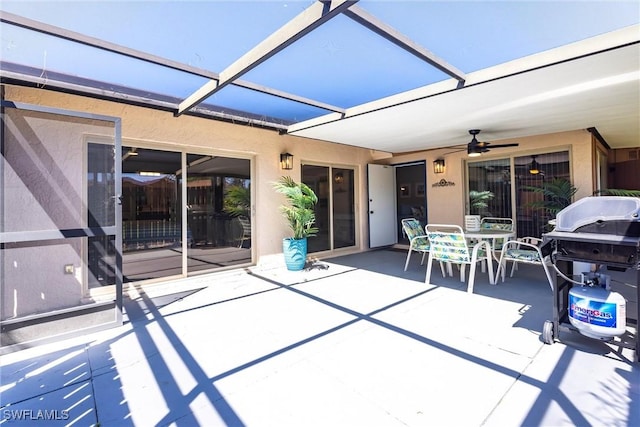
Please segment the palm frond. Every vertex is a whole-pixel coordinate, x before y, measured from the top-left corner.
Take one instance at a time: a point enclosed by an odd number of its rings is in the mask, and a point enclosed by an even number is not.
[[[640,197],[640,190],[618,189],[602,189],[594,191],[594,196],[615,196],[636,197]]]
[[[556,178],[552,180],[544,183],[541,187],[525,186],[523,188],[533,192],[542,194],[543,200],[527,203],[526,206],[536,209],[540,209],[545,211],[554,216],[563,209],[571,204],[574,196],[578,190],[569,180],[562,178]]]
[[[250,188],[238,185],[234,185],[227,188],[224,195],[224,205],[223,210],[232,216],[250,216],[250,205],[251,203]]]
[[[283,176],[277,182],[273,183],[274,189],[279,193],[284,195],[289,204],[280,207],[282,214],[286,218],[293,233],[293,238],[298,239],[313,236],[317,234],[318,230],[315,226],[315,216],[314,207],[318,200],[316,195],[312,189],[303,183],[296,183],[290,176]]]

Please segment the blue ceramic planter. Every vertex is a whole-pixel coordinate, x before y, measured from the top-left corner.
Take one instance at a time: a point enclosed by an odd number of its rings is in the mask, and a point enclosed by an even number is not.
[[[307,253],[307,238],[299,239],[285,238],[287,239],[283,239],[283,252],[287,269],[291,271],[299,271],[303,269],[305,265]]]

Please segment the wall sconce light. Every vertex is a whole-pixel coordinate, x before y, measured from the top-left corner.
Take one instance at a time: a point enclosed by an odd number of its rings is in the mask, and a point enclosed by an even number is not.
[[[534,159],[538,156],[534,155],[532,155],[532,160],[530,164],[529,165],[529,173],[535,175],[539,174],[541,172],[540,170],[540,166],[538,162]]]
[[[440,174],[445,172],[445,160],[443,159],[436,159],[433,163],[434,169],[434,173],[436,174]]]
[[[293,169],[293,155],[289,153],[283,153],[281,154],[280,155],[280,163],[281,169],[285,170],[289,170]]]

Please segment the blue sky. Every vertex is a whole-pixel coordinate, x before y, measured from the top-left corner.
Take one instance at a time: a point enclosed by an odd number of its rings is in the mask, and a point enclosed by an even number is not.
[[[361,0],[358,5],[464,72],[470,72],[624,27],[640,22],[640,1],[387,1]],[[310,5],[311,1],[55,1],[3,0],[0,9],[216,72],[221,71],[264,38]],[[344,107],[348,107],[449,78],[343,16],[339,16],[245,75],[242,79]],[[180,97],[184,97],[204,83],[203,79],[122,58],[37,35],[1,24],[2,59]],[[240,88],[227,88],[209,101],[220,105],[298,120],[321,114],[325,111],[276,100]]]

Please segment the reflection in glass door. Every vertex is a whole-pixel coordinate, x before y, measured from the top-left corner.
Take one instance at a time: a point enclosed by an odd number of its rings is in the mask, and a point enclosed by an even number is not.
[[[91,229],[107,225],[115,224],[116,207],[115,202],[115,186],[116,180],[114,162],[114,148],[112,144],[87,143],[87,224]],[[87,259],[88,269],[87,282],[89,288],[113,285],[117,282],[115,268],[116,252],[115,235],[95,235],[87,237]]]
[[[302,165],[302,181],[310,187],[316,194],[319,199],[315,209],[316,217],[316,225],[319,230],[317,236],[308,238],[308,252],[310,253],[355,246],[356,242],[355,205],[355,184],[354,180],[355,174],[353,169],[311,165]]]
[[[252,230],[250,208],[251,210],[250,161],[246,159],[239,159],[197,154],[187,154],[187,175],[186,190],[188,240],[187,259],[187,269],[189,273],[231,266],[251,262],[251,238]]]
[[[512,218],[511,169],[511,162],[509,158],[499,159],[473,162],[469,162],[468,167],[469,209],[469,214],[485,217],[489,217]]]
[[[182,239],[177,180],[177,173],[181,167],[181,153],[175,152],[132,147],[123,147],[122,164],[123,265],[123,273],[125,282],[153,279],[182,274],[182,258],[181,245]]]
[[[355,211],[354,170],[350,169],[332,168],[333,184],[333,199],[332,203],[333,207],[333,249],[354,246],[355,244]]]
[[[554,194],[556,189],[560,190],[567,187],[556,184],[570,181],[569,151],[562,151],[482,161],[470,161],[468,165],[469,213],[484,216],[514,218],[516,222],[516,229],[519,237],[529,236],[539,237],[548,230],[548,221],[555,216],[549,209],[559,199],[565,199],[566,195]]]
[[[251,262],[250,160],[134,147],[122,147],[123,166],[122,191],[124,275],[126,281],[137,281],[175,276],[215,269]],[[186,228],[182,219],[183,205],[186,204]],[[186,156],[186,174],[182,170],[182,155]],[[183,198],[183,188],[187,189]],[[186,246],[186,256],[182,255]]]
[[[315,208],[316,226],[319,230],[316,236],[308,238],[308,253],[324,251],[330,249],[330,211],[329,205],[330,201],[329,194],[330,190],[329,173],[329,168],[324,166],[302,165],[302,181],[310,187],[317,195],[318,201]]]
[[[571,198],[569,194],[559,193],[555,190],[569,189],[560,183],[570,181],[569,151],[563,151],[554,153],[543,153],[531,156],[514,157],[516,208],[515,206],[518,236],[526,236],[541,237],[543,233],[548,232],[550,228],[547,222],[556,216],[552,208],[562,199]],[[533,162],[536,168],[531,167]]]

